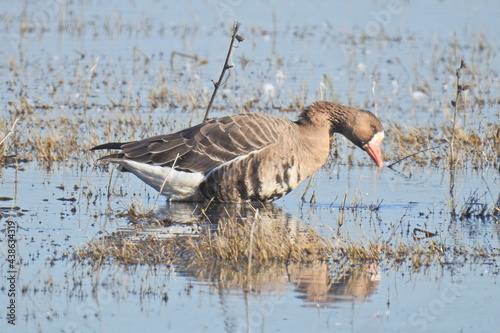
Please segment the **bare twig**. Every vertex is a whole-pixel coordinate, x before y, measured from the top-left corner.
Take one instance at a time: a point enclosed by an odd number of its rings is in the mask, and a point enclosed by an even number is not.
[[[454,147],[455,133],[457,113],[459,108],[463,108],[463,102],[462,93],[470,87],[464,86],[460,84],[461,70],[468,68],[463,58],[462,57],[460,65],[456,72],[457,84],[456,95],[456,99],[454,103],[452,103],[455,109],[454,112],[452,131],[452,137],[450,143],[450,169],[453,169],[455,164],[454,155]]]
[[[211,81],[214,85],[214,91],[207,107],[203,122],[206,122],[210,110],[219,87],[222,83],[226,70],[234,66],[228,64],[233,48],[233,46],[235,39],[239,42],[243,41],[244,38],[237,34],[241,23],[235,22],[233,26],[232,35],[230,45],[224,65],[218,81],[217,82]]]
[[[454,165],[454,150],[455,130],[456,120],[458,109],[463,108],[463,100],[462,95],[463,91],[468,90],[470,86],[466,85],[461,85],[459,81],[461,74],[461,70],[468,68],[465,62],[462,58],[460,68],[458,68],[456,73],[457,81],[457,88],[456,101],[451,102],[455,108],[453,123],[452,132],[452,137],[449,143],[450,147],[450,169],[453,169]],[[399,163],[418,154],[440,147],[443,143],[424,149],[412,154],[406,156],[398,160],[387,166],[388,168],[392,168],[394,165]]]
[[[409,158],[421,153],[431,150],[435,149],[441,146],[444,143],[441,143],[441,144],[424,149],[412,154],[406,156],[398,160],[387,166],[388,168],[392,168],[394,165],[399,163]]]
[[[451,104],[455,107],[454,114],[452,130],[452,136],[450,142],[450,184],[449,188],[450,196],[450,204],[452,221],[456,220],[456,206],[454,189],[455,175],[455,168],[454,145],[455,137],[456,121],[458,110],[464,108],[463,96],[462,95],[463,91],[469,89],[469,86],[460,84],[461,70],[467,68],[467,66],[463,58],[461,60],[460,67],[456,71],[457,84],[456,87],[456,100]]]
[[[196,61],[197,61],[199,66],[202,66],[207,64],[207,60],[194,55],[190,55],[185,53],[174,51],[172,51],[170,57],[170,70],[173,71],[174,69],[174,58],[175,56],[179,56],[192,59]]]
[[[0,142],[0,146],[2,146],[7,139],[14,133],[14,130],[19,120],[19,118],[16,118],[13,124],[10,129],[6,135]]]
[[[431,232],[427,230],[419,228],[414,228],[413,231],[413,237],[418,240],[418,239],[429,238],[433,237],[437,235],[437,233]],[[422,233],[422,236],[419,235],[419,233]]]
[[[176,164],[180,155],[178,154],[177,154],[171,167],[164,179],[161,187],[155,200],[152,208],[151,211],[153,211],[156,207],[157,202],[163,191],[171,172],[175,170],[174,169],[176,166]]]

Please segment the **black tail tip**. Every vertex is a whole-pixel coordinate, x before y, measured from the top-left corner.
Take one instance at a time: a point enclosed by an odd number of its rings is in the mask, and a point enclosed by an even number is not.
[[[109,142],[111,143],[107,143],[95,146],[90,149],[92,151],[96,150],[109,149],[121,149],[123,145],[123,143],[119,142]]]

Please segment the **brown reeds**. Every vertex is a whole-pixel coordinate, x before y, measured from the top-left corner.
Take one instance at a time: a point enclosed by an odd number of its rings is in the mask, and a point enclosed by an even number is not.
[[[12,137],[9,147],[15,147],[18,157],[37,160],[49,169],[54,164],[77,160],[84,164],[94,164],[93,156],[81,154],[89,147],[106,139],[133,139],[181,129],[197,119],[196,110],[201,109],[204,103],[201,97],[193,91],[182,90],[168,84],[166,80],[160,79],[155,91],[147,99],[150,103],[148,112],[135,112],[131,106],[144,109],[149,106],[137,106],[139,102],[112,102],[107,105],[95,105],[101,110],[97,112],[90,102],[91,96],[88,84],[101,90],[118,90],[123,86],[123,96],[128,96],[127,101],[135,94],[129,82],[112,83],[109,77],[113,77],[116,73],[109,71],[110,65],[101,61],[93,70],[94,74],[90,75],[89,70],[95,62],[82,61],[73,78],[55,77],[52,85],[54,94],[53,103],[49,100],[42,103],[32,96],[24,97],[9,102],[8,109],[10,119],[20,118],[17,128],[20,134]],[[458,123],[453,130],[448,124],[424,125],[413,125],[407,122],[385,122],[387,137],[384,143],[385,159],[396,161],[388,164],[392,167],[403,164],[408,165],[428,166],[448,168],[451,154],[446,148],[453,137],[453,154],[454,168],[472,167],[476,169],[490,166],[498,168],[500,161],[498,157],[499,145],[498,123],[491,120],[485,120],[478,129],[469,125],[466,132]],[[352,147],[339,141],[331,158],[330,164],[357,164],[365,163],[363,154],[351,154]],[[74,86],[83,82],[82,94],[76,100],[60,95],[66,84]],[[245,92],[241,105],[251,101],[251,107],[259,110],[259,106],[254,106],[254,96]],[[177,120],[173,114],[179,112],[187,114],[191,117],[181,122]],[[155,111],[160,101],[164,102],[166,107],[174,112]],[[82,112],[85,108],[85,99],[87,99],[87,112]],[[62,101],[61,113],[57,102]],[[376,101],[381,109],[382,100]],[[460,111],[457,116],[457,122],[460,118]],[[83,122],[89,126],[81,126]],[[165,75],[165,71],[158,74]]]
[[[330,242],[311,229],[298,229],[292,230],[264,212],[256,211],[253,217],[243,223],[230,219],[218,224],[216,233],[202,234],[196,242],[191,243],[196,253],[202,255],[197,257],[198,262],[215,260],[229,264],[238,265],[242,263],[257,265],[265,265],[275,262],[300,262],[305,263],[317,260],[327,260],[332,247]]]
[[[243,220],[232,217],[222,217],[215,226],[206,220],[195,220],[189,225],[193,233],[173,236],[164,230],[165,225],[171,225],[176,223],[156,220],[152,225],[147,223],[148,218],[134,219],[136,227],[118,232],[92,241],[72,254],[72,258],[95,265],[112,262],[122,264],[179,265],[183,267],[210,267],[221,266],[246,271],[248,277],[264,266],[286,266],[291,264],[306,265],[321,262],[337,262],[346,261],[354,265],[367,261],[386,262],[393,267],[403,264],[408,264],[416,270],[433,264],[444,265],[456,263],[459,258],[490,258],[499,256],[498,249],[483,246],[480,250],[447,245],[437,237],[437,233],[415,227],[408,242],[391,236],[387,241],[379,237],[375,241],[365,237],[361,240],[352,238],[347,231],[340,235],[322,236],[313,228],[286,223],[263,209],[254,209],[253,213],[246,216]],[[475,203],[471,203],[471,207],[475,207]]]

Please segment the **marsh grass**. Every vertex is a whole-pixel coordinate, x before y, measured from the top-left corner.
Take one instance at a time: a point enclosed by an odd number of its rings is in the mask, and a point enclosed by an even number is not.
[[[68,6],[62,6],[56,20],[40,22],[29,16],[23,16],[20,21],[5,15],[4,31],[21,31],[17,49],[4,68],[6,111],[0,118],[0,138],[5,138],[14,119],[20,119],[15,131],[0,147],[0,165],[15,155],[17,160],[32,160],[50,169],[59,164],[87,166],[96,164],[97,155],[85,154],[92,145],[106,141],[132,140],[182,129],[200,122],[210,94],[203,81],[199,58],[183,57],[167,70],[161,54],[146,54],[136,47],[128,55],[97,58],[94,54],[71,53],[61,62],[36,54],[36,61],[28,57],[25,41],[34,38],[41,39],[54,30],[61,38],[104,37],[137,39],[165,35],[182,40],[200,39],[201,26],[167,24],[145,18],[129,23],[119,15],[97,19],[77,16]],[[455,36],[454,40],[435,41],[430,73],[421,70],[420,63],[410,58],[411,66],[394,57],[381,64],[402,86],[390,93],[383,86],[384,77],[358,72],[359,63],[367,63],[366,50],[407,42],[415,44],[415,36],[401,34],[369,36],[362,29],[334,34],[328,29],[322,39],[323,44],[340,44],[347,59],[345,66],[352,86],[339,102],[379,110],[387,133],[383,149],[386,160],[390,161],[411,155],[400,168],[414,166],[448,168],[450,158],[456,168],[500,168],[500,132],[497,121],[485,122],[483,111],[495,115],[500,101],[493,94],[496,80],[494,64],[495,45],[484,36],[470,36],[469,45]],[[309,228],[293,231],[265,212],[255,212],[243,222],[234,217],[211,221],[194,219],[192,224],[205,226],[197,234],[165,239],[162,235],[149,229],[146,237],[136,237],[138,232],[119,232],[91,242],[75,252],[74,258],[100,264],[107,262],[127,264],[172,264],[181,261],[200,266],[225,265],[252,270],[260,266],[345,260],[352,261],[387,260],[396,263],[410,262],[415,268],[434,263],[456,262],[455,257],[496,256],[495,249],[479,248],[475,250],[446,246],[439,240],[427,238],[411,241],[388,241],[363,238],[359,240],[347,234],[326,238]],[[294,112],[311,102],[311,96],[338,100],[334,77],[336,73],[324,73],[314,85],[295,79],[295,87],[285,86],[275,100],[265,101],[258,82],[276,79],[270,75],[293,59],[273,52],[275,57],[267,57],[260,68],[254,59],[240,59],[232,73],[233,95],[220,96],[212,108],[220,114],[240,112],[290,112]],[[467,81],[472,87],[466,97],[469,108],[450,112],[448,76],[455,74],[458,52],[470,49]],[[327,168],[337,165],[352,165],[366,163],[366,156],[338,138]],[[499,219],[498,203],[486,206],[484,197],[472,195],[464,204],[460,214],[464,219],[491,215]],[[133,224],[165,225],[171,222],[137,206],[131,206],[123,215]],[[307,42],[318,32],[308,27],[294,27],[293,37]],[[245,35],[250,45],[257,45],[262,38],[261,29],[249,29]],[[419,91],[428,99],[427,104],[419,104],[400,91]],[[339,230],[346,221],[345,195],[337,222]],[[361,90],[360,80],[370,83],[367,91]],[[453,136],[453,157],[446,145]],[[429,116],[422,126],[416,115]],[[371,96],[372,101],[360,100],[359,95]],[[356,210],[359,203],[353,200],[351,209]],[[252,77],[252,72],[264,72]],[[203,65],[214,60],[208,58]]]
[[[388,135],[387,143],[389,146],[385,155],[388,160],[397,160],[402,159],[406,156],[415,154],[405,161],[405,165],[416,165],[424,167],[427,166],[446,168],[451,154],[446,137],[451,137],[452,129],[448,127],[434,128],[426,126],[418,126],[414,127],[406,125],[396,124],[386,124]],[[497,140],[494,134],[498,125],[494,123],[486,123],[480,132],[473,129],[466,131],[461,126],[455,127],[454,148],[454,162],[455,168],[470,168],[477,169],[484,168],[489,166],[496,167],[500,166],[500,162],[496,150]],[[439,135],[444,132],[444,136]]]
[[[11,124],[16,118],[20,119],[16,133],[2,148],[3,154],[36,161],[49,169],[55,164],[78,160],[82,163],[93,164],[96,159],[89,154],[82,156],[92,145],[105,141],[132,140],[180,129],[199,123],[211,95],[200,66],[214,61],[173,51],[173,54],[183,54],[169,70],[167,61],[162,54],[147,54],[135,46],[129,54],[117,59],[102,58],[98,61],[98,55],[78,53],[66,63],[54,63],[53,59],[41,59],[34,73],[30,73],[23,53],[25,46],[20,40],[18,53],[9,56],[9,66],[5,69],[8,95],[5,119],[0,119],[0,137],[6,130],[4,123]],[[453,138],[455,168],[499,167],[500,137],[497,121],[486,122],[481,116],[484,110],[493,115],[499,103],[498,97],[492,95],[494,82],[492,63],[495,45],[483,35],[473,36],[467,42],[454,37],[450,43],[435,42],[431,66],[437,78],[423,77],[418,63],[413,64],[413,76],[408,81],[413,88],[424,87],[430,100],[430,105],[423,107],[409,103],[409,107],[428,115],[432,122],[422,125],[407,115],[407,110],[398,111],[393,104],[392,98],[408,100],[408,96],[398,96],[400,89],[392,94],[385,92],[378,72],[371,78],[356,69],[364,48],[383,43],[397,44],[406,38],[413,43],[414,37],[405,35],[389,36],[385,35],[367,36],[363,29],[322,36],[325,40],[340,42],[349,59],[346,65],[356,91],[360,77],[373,85],[366,94],[373,101],[360,101],[345,95],[339,102],[378,110],[387,133],[382,152],[389,163],[419,151],[439,146],[408,158],[402,166],[413,165],[447,168],[452,154],[445,144]],[[253,79],[243,63],[251,63],[250,71],[265,71],[259,82],[287,62],[280,54],[256,68],[253,59],[236,59],[228,89],[235,91],[228,96],[219,94],[212,108],[220,114],[261,111],[270,113],[296,111],[311,102],[313,96],[335,100],[339,99],[331,75],[323,73],[314,86],[298,82],[299,88],[284,87],[281,95],[270,102],[264,99],[259,85],[251,83]],[[69,37],[75,37],[81,34],[103,34],[111,37],[164,35],[170,33],[176,38],[186,38],[201,32],[199,27],[157,24],[154,28],[150,22],[141,20],[130,25],[120,19],[107,17],[98,22],[84,18],[80,19],[64,7],[57,18],[40,26],[28,16],[3,22],[12,31],[22,30],[27,38],[41,38],[52,30]],[[457,53],[469,42],[468,69],[464,80],[472,86],[463,97],[468,106],[453,112],[448,92],[444,87],[453,85],[446,76],[455,74]],[[366,163],[366,158],[349,145],[338,140],[331,158],[332,163],[347,165]],[[387,68],[396,74],[401,71],[409,73],[400,59],[391,59]],[[253,43],[263,31],[247,29],[249,43]],[[294,34],[295,38],[306,39],[314,36],[307,28]],[[37,85],[46,87],[42,94],[37,94]],[[396,113],[396,118],[390,119],[390,113]]]
[[[305,226],[298,227],[285,223],[263,211],[255,210],[254,214],[239,219],[231,217],[221,218],[216,225],[205,219],[195,220],[192,234],[178,235],[165,237],[166,233],[162,227],[176,225],[171,221],[153,220],[154,227],[147,227],[148,232],[144,232],[145,228],[144,215],[136,225],[135,229],[123,230],[90,242],[70,255],[75,261],[86,262],[94,266],[111,263],[120,264],[174,265],[186,268],[193,267],[216,267],[221,266],[239,271],[246,271],[248,275],[255,274],[262,267],[297,265],[311,265],[316,263],[349,262],[351,266],[367,262],[385,262],[395,268],[403,264],[408,265],[415,270],[432,265],[444,265],[460,263],[472,259],[496,259],[500,253],[498,249],[484,246],[474,247],[466,247],[446,244],[433,233],[424,231],[409,240],[396,237],[386,241],[381,237],[353,237],[344,230],[340,236],[325,237],[319,234],[315,229]]]
[[[55,70],[55,64],[50,64],[49,71],[45,74],[49,79],[49,96],[36,96],[26,83],[20,82],[15,78],[25,76],[23,64],[19,59],[10,59],[11,90],[18,99],[10,99],[7,107],[9,123],[18,117],[20,121],[15,135],[1,148],[6,156],[16,154],[21,158],[34,160],[50,169],[54,164],[77,160],[81,163],[92,164],[96,161],[92,155],[83,153],[93,145],[105,141],[132,140],[181,129],[199,123],[203,117],[203,111],[209,101],[210,93],[199,79],[198,66],[167,69],[162,65],[154,67],[153,57],[133,48],[133,77],[122,76],[116,63],[89,59],[98,59],[90,55],[82,55],[65,71]],[[486,57],[491,56],[491,46],[482,36],[474,46],[466,78],[472,87],[467,93],[468,107],[451,112],[449,99],[445,92],[436,96],[435,122],[430,125],[413,125],[407,120],[389,121],[381,114],[387,134],[383,150],[385,159],[389,162],[411,155],[402,166],[414,165],[447,168],[452,157],[456,168],[468,168],[499,167],[500,137],[497,121],[474,121],[485,107],[494,108],[499,102],[487,94],[492,90],[489,86],[478,86],[477,82],[489,82],[487,72],[482,72],[479,62],[484,62]],[[212,108],[221,114],[258,111],[272,113],[298,110],[308,104],[309,86],[303,84],[298,91],[289,91],[287,97],[271,105],[263,99],[257,87],[244,84],[245,91],[237,91],[231,97],[219,96]],[[366,163],[363,154],[338,139],[330,163],[353,165]],[[445,58],[436,50],[436,59],[431,60],[437,71],[454,72],[450,56]],[[328,88],[328,96],[338,99],[331,80],[324,74],[319,89],[319,98],[325,98],[324,89]],[[389,101],[371,89],[379,111],[390,106]],[[182,124],[177,122],[170,114],[183,114]],[[453,156],[445,145],[453,138]],[[269,66],[275,66],[282,60],[269,59]],[[243,85],[237,78],[230,78],[234,86]],[[237,77],[239,71],[245,72],[236,68],[232,70]],[[364,43],[369,41],[361,36],[359,42]],[[351,45],[354,53],[357,49],[356,45]],[[187,57],[186,61],[197,61]],[[421,74],[415,75],[417,82]]]
[[[288,226],[284,225],[270,216],[262,215],[257,212],[243,223],[233,219],[226,219],[223,223],[219,222],[215,233],[205,233],[200,235],[199,240],[190,244],[195,250],[198,262],[214,260],[234,265],[252,262],[256,265],[267,265],[272,263],[297,262],[306,263],[318,260],[327,260],[331,250],[333,248],[330,240],[321,237],[318,233],[311,229],[303,229],[299,228],[290,230]]]
[[[181,255],[175,241],[171,242],[165,242],[153,236],[141,240],[135,241],[130,239],[119,237],[105,237],[99,240],[92,241],[86,245],[85,249],[80,249],[73,253],[73,258],[79,260],[83,259],[95,266],[99,266],[104,263],[109,263],[110,260],[122,264],[150,264],[154,265],[161,264],[170,265],[175,258],[181,257]]]
[[[498,213],[498,208],[496,204],[493,205],[493,207],[489,207],[487,200],[485,200],[486,193],[482,195],[479,195],[477,190],[476,190],[466,198],[464,203],[460,210],[458,218],[463,219],[468,219],[472,218],[479,219],[486,219],[491,217],[495,218]]]
[[[90,154],[84,154],[91,146],[105,140],[127,140],[182,129],[181,125],[177,123],[168,115],[155,119],[156,115],[151,113],[144,118],[128,117],[111,118],[114,114],[121,113],[120,108],[104,112],[107,116],[96,121],[89,117],[90,127],[84,125],[84,119],[76,112],[72,112],[74,116],[54,117],[44,115],[55,111],[51,109],[43,109],[28,117],[23,116],[25,110],[36,107],[25,101],[20,104],[12,102],[9,107],[13,118],[21,117],[15,133],[2,145],[3,155],[16,154],[19,158],[36,161],[50,169],[54,163],[63,163],[78,160],[83,164],[94,163],[94,157]],[[449,154],[445,138],[451,134],[451,128],[447,127],[412,126],[400,123],[385,123],[387,137],[384,143],[383,152],[386,161],[395,161],[416,152],[421,152],[405,160],[402,168],[412,165],[446,168]],[[455,168],[477,168],[500,167],[498,135],[498,123],[484,123],[479,131],[470,127],[466,132],[460,125],[455,130],[454,150]],[[347,144],[337,140],[328,164],[346,164],[351,165],[362,164],[364,155]],[[166,108],[195,110],[201,114],[202,107],[181,106],[176,102],[171,102]],[[164,128],[150,128],[152,124],[164,124]],[[117,136],[116,129],[122,129],[121,133]],[[1,131],[7,136],[8,128]],[[158,100],[157,96],[151,98]]]

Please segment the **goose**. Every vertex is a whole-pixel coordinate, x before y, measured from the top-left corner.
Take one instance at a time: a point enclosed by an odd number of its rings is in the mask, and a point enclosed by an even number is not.
[[[101,161],[118,164],[121,171],[131,172],[147,184],[164,194],[171,201],[193,201],[246,202],[250,201],[271,202],[282,197],[298,186],[301,182],[321,168],[327,162],[335,132],[341,134],[368,154],[378,167],[382,168],[381,143],[384,138],[384,132],[380,120],[369,111],[325,101],[317,101],[304,108],[297,121],[292,121],[281,116],[259,113],[247,113],[219,117],[172,134],[158,135],[136,141],[124,142],[112,142],[95,146],[90,150],[114,149],[119,151],[100,158]]]

